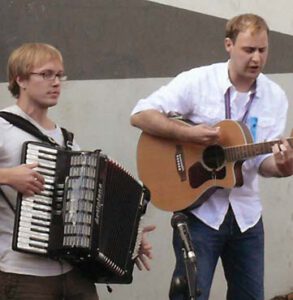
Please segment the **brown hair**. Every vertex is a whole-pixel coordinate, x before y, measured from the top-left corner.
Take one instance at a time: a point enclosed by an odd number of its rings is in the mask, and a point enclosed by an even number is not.
[[[18,76],[24,79],[28,78],[30,74],[34,67],[39,66],[51,60],[59,60],[63,65],[63,59],[61,54],[59,50],[52,46],[48,44],[40,43],[25,43],[13,51],[9,57],[7,66],[8,80],[9,83],[8,88],[11,93],[15,98],[19,98],[20,89],[16,80]]]
[[[263,30],[266,30],[269,35],[269,28],[265,20],[261,17],[257,15],[253,14],[243,14],[234,17],[227,22],[226,24],[225,33],[225,37],[231,39],[234,44],[239,33],[240,32],[247,31],[245,30],[249,29],[253,32],[251,33],[259,32]]]

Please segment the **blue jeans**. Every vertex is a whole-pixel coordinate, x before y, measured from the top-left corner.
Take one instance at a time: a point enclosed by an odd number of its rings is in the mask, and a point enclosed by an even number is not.
[[[214,273],[219,257],[221,258],[227,284],[227,300],[264,300],[264,235],[262,219],[252,228],[242,233],[237,224],[232,210],[230,207],[223,223],[218,231],[207,226],[193,215],[188,214],[188,226],[196,255],[197,267],[197,285],[202,294],[196,300],[208,300]],[[182,243],[176,230],[174,230],[173,239],[173,245],[176,257],[176,265],[172,278],[185,277],[185,267],[182,252]],[[171,300],[185,300],[189,299],[187,294],[181,293],[170,297]]]

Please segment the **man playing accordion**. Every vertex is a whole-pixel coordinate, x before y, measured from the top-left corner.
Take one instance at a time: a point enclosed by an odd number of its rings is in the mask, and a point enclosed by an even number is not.
[[[39,141],[37,138],[13,125],[0,117],[0,187],[2,191],[0,195],[0,299],[35,299],[98,299],[94,281],[84,277],[78,270],[65,261],[53,260],[47,257],[13,251],[11,247],[13,233],[14,215],[12,208],[15,207],[17,192],[26,196],[32,196],[43,191],[45,182],[44,177],[36,171],[37,163],[20,164],[21,153],[23,143],[27,141]],[[61,53],[51,45],[38,43],[28,43],[23,45],[12,52],[9,58],[8,64],[9,90],[16,99],[16,104],[3,110],[22,117],[30,122],[45,135],[52,138],[58,144],[64,147],[64,137],[61,129],[48,115],[49,108],[57,105],[61,90],[61,82],[67,79],[64,72],[63,59]],[[139,267],[149,269],[147,258],[151,258],[151,248],[148,242],[143,239],[138,262]],[[78,145],[73,140],[73,150],[79,150]],[[145,231],[152,231],[153,227],[145,227]]]

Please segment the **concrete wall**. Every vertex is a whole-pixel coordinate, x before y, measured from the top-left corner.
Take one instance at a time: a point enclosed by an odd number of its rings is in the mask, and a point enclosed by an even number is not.
[[[182,70],[214,61],[227,59],[223,49],[223,28],[226,18],[244,12],[255,12],[265,17],[273,31],[271,37],[271,59],[266,69],[269,76],[281,85],[287,93],[290,100],[290,108],[287,132],[293,127],[292,113],[293,109],[293,68],[292,45],[293,24],[291,14],[293,5],[290,0],[277,2],[221,0],[221,4],[213,0],[149,1],[135,0],[89,0],[79,1],[75,0],[53,1],[38,0],[8,1],[0,0],[1,7],[0,16],[3,24],[0,29],[0,68],[0,82],[1,108],[15,102],[8,93],[5,72],[6,61],[10,51],[21,43],[28,41],[39,41],[51,43],[57,46],[64,54],[66,67],[70,80],[64,84],[59,106],[53,109],[51,113],[58,123],[74,132],[82,148],[92,150],[99,147],[106,153],[123,164],[128,169],[136,175],[135,152],[139,131],[129,126],[129,113],[139,98],[147,95],[165,83]],[[293,234],[293,209],[292,194],[293,190],[292,177],[287,179],[261,180],[261,189],[264,207],[264,219],[266,230],[266,299],[293,290],[293,254],[292,250]],[[141,272],[135,271],[133,284],[124,286],[112,285],[113,293],[109,295],[104,285],[97,285],[101,299],[138,299],[142,300],[167,299],[169,284],[174,262],[171,240],[170,214],[159,210],[150,205],[145,219],[145,223],[156,223],[157,231],[149,236],[154,248],[154,258],[151,272]],[[215,275],[210,300],[224,299],[226,286],[220,264]]]

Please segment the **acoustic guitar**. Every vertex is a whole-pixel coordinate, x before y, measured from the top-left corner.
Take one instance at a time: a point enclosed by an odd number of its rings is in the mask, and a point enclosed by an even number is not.
[[[244,160],[258,155],[272,152],[272,146],[276,143],[281,143],[281,140],[277,140],[253,144],[253,141],[249,130],[246,125],[240,122],[231,120],[225,120],[216,124],[215,127],[220,127],[220,134],[219,143],[208,146],[204,146],[193,143],[181,142],[151,135],[144,132],[140,136],[137,148],[137,158],[138,176],[151,191],[151,200],[154,205],[160,209],[168,211],[176,211],[199,206],[205,201],[219,188],[231,188],[241,186],[243,182],[241,167]],[[293,146],[293,138],[291,137],[286,140]],[[172,120],[175,122],[183,122],[178,120]],[[191,126],[191,125],[184,122],[184,125]],[[291,135],[293,137],[293,129]]]

